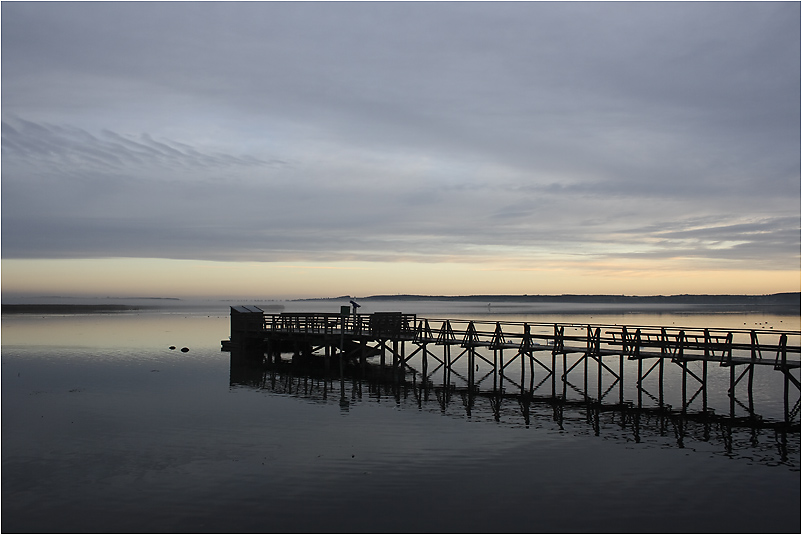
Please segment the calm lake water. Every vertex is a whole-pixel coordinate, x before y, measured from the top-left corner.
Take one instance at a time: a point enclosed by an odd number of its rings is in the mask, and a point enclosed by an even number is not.
[[[397,387],[348,379],[342,382],[280,370],[271,372],[232,364],[232,355],[220,351],[220,341],[229,335],[228,303],[197,307],[82,315],[2,315],[2,532],[756,532],[800,532],[800,435],[631,411],[593,412],[573,391],[567,396],[577,402],[557,406],[538,399],[524,406],[518,398],[484,396],[467,403],[460,390],[422,389],[413,381]],[[396,310],[427,316],[497,321],[560,322],[750,328],[800,330],[799,317],[764,314],[688,314],[681,311],[557,311],[429,302],[425,303],[372,303],[359,311]],[[756,401],[769,419],[783,412],[774,372],[756,377]],[[726,414],[726,390],[711,367],[710,404]],[[283,303],[287,311],[338,311],[340,303]],[[624,399],[634,403],[636,390],[625,383]],[[515,393],[514,373],[506,390]],[[676,396],[675,378],[666,393]],[[800,397],[792,385],[791,404]],[[190,348],[185,354],[168,346]]]

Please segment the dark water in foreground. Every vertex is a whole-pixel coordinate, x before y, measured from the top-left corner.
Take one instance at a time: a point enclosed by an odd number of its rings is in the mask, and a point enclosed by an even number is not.
[[[625,414],[590,415],[581,407],[567,407],[559,423],[550,405],[533,404],[527,425],[513,399],[495,412],[489,399],[478,399],[469,416],[458,395],[444,407],[433,390],[426,399],[412,388],[402,391],[351,382],[346,385],[347,407],[340,404],[340,384],[278,373],[260,382],[233,378],[229,354],[220,352],[220,340],[229,336],[228,310],[160,311],[88,316],[2,316],[2,532],[772,532],[800,532],[800,449],[798,432],[783,437],[771,430],[729,429],[688,422],[679,441],[676,420],[643,419],[638,438]],[[703,322],[711,319],[667,315],[626,319],[627,323]],[[798,330],[799,318],[737,316],[731,323],[777,322]],[[190,347],[189,353],[168,350],[169,345]]]

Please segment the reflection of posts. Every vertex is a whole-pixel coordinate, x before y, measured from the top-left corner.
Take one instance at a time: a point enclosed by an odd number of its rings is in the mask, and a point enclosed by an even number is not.
[[[230,384],[294,395],[314,397],[331,392],[331,401],[336,402],[338,397],[341,411],[348,411],[357,394],[362,402],[381,402],[383,396],[392,395],[398,407],[405,406],[406,392],[412,392],[416,410],[426,410],[428,399],[427,392],[430,387],[434,390],[438,412],[450,415],[449,402],[453,393],[457,393],[462,401],[461,408],[468,417],[490,416],[495,422],[516,424],[521,420],[527,427],[550,418],[560,430],[570,430],[578,425],[589,428],[594,436],[618,436],[626,432],[622,444],[628,448],[631,440],[638,444],[646,436],[680,447],[687,447],[695,442],[718,444],[729,454],[744,450],[752,460],[756,451],[767,463],[786,462],[792,452],[798,454],[798,441],[788,440],[788,434],[798,438],[799,425],[759,418],[734,418],[709,412],[691,412],[687,406],[671,409],[663,406],[637,407],[632,404],[604,403],[599,400],[586,400],[583,391],[575,389],[579,396],[570,399],[565,396],[566,377],[562,376],[563,396],[555,398],[549,391],[537,397],[534,390],[511,389],[508,393],[499,388],[488,391],[478,390],[475,380],[458,389],[454,385],[434,386],[427,381],[417,382],[414,372],[411,381],[400,376],[377,373],[377,364],[366,363],[367,373],[355,363],[340,369],[340,396],[336,396],[329,379],[335,379],[337,371],[333,369],[328,372],[307,363],[267,359],[263,361],[256,360],[238,347],[231,351]],[[365,384],[372,395],[362,398],[362,389]],[[761,433],[762,428],[774,430],[774,440],[769,433]],[[349,390],[349,376],[353,381],[353,388]]]

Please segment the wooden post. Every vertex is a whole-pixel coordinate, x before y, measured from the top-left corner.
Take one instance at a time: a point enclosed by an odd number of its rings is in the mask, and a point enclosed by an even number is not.
[[[780,338],[781,364],[784,377],[784,420],[786,424],[790,423],[789,420],[789,380],[787,364],[787,335],[783,334]],[[785,438],[785,434],[783,434],[783,438]]]
[[[643,376],[642,370],[643,364],[643,359],[639,357],[638,362],[638,379],[637,384],[638,402],[638,406],[639,410],[642,406]]]
[[[467,359],[468,365],[468,382],[469,392],[472,393],[474,384],[474,372],[475,360],[474,353],[475,349],[471,345],[468,349]]]
[[[684,358],[684,345],[685,335],[684,331],[680,331],[678,338],[678,347],[677,354],[681,360],[683,372],[682,373],[682,413],[686,413],[687,389],[687,368],[688,362]]]
[[[552,394],[553,399],[556,395],[556,353],[552,351],[552,368],[551,370],[552,374],[551,378]],[[532,361],[532,370],[534,373],[534,364]]]
[[[338,355],[340,374],[340,389],[341,393],[340,404],[341,408],[347,408],[347,399],[345,393],[344,368],[345,364],[344,343],[344,339],[345,323],[348,316],[345,315],[340,317],[342,322],[341,330],[339,354]]]
[[[704,353],[705,359],[703,362],[703,382],[702,386],[703,390],[702,394],[703,408],[703,412],[707,412],[707,385],[708,359],[711,353],[710,350],[711,341],[709,332],[708,328],[704,330],[705,342],[705,351]]]
[[[423,348],[422,362],[423,374],[423,381],[428,381],[428,375],[427,371],[428,365],[428,358],[427,343],[423,342],[422,348]]]
[[[748,390],[748,395],[749,413],[750,417],[754,417],[753,381],[754,370],[755,362],[759,352],[759,344],[756,331],[752,330],[751,336],[752,340],[751,344],[752,348],[751,353],[751,362],[749,365]]]
[[[686,413],[687,403],[687,365],[688,365],[687,361],[683,361],[682,364],[682,413]]]
[[[703,363],[703,378],[702,387],[703,389],[702,394],[703,408],[703,412],[707,412],[707,382],[708,366],[708,362],[705,360]]]
[[[730,398],[730,417],[734,419],[735,413],[735,368],[734,364],[730,361],[730,392],[729,390]]]
[[[624,356],[620,354],[619,363],[619,404],[623,406],[624,400]]]
[[[444,358],[445,366],[444,370],[443,377],[444,388],[447,388],[450,383],[451,364],[450,349],[450,344],[446,343],[443,347],[444,351]]]
[[[601,353],[597,351],[596,357],[598,362],[597,370],[597,374],[598,392],[597,394],[599,403],[601,403],[602,395],[602,358]]]
[[[664,405],[664,362],[667,355],[667,336],[665,328],[661,328],[661,353],[658,365],[659,372],[658,387],[658,402],[661,409]]]
[[[754,408],[753,387],[754,363],[750,363],[748,366],[748,401],[749,413],[750,417],[754,417]]]
[[[494,348],[493,353],[493,389],[495,393],[498,388],[498,376],[497,372],[498,368],[498,350]]]
[[[589,397],[588,394],[588,360],[590,353],[592,350],[592,333],[590,325],[588,325],[587,340],[587,344],[586,351],[583,357],[584,359],[583,366],[584,364],[584,393],[585,401],[587,402]]]
[[[523,353],[519,355],[521,359],[521,387],[523,392],[525,378],[526,356],[531,356],[531,350],[528,350]],[[525,335],[528,336],[529,332],[529,326],[525,323],[524,325]]]
[[[501,389],[503,389],[504,376],[503,375],[504,371],[504,367],[503,348],[499,350],[499,366],[498,370],[499,378],[499,384]]]

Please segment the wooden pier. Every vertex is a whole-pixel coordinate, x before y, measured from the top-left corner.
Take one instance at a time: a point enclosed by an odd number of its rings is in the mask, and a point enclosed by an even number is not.
[[[223,349],[234,349],[245,358],[272,363],[289,354],[294,362],[318,363],[324,370],[343,373],[346,367],[366,368],[369,361],[401,381],[408,372],[425,382],[439,382],[447,386],[460,382],[472,396],[490,388],[494,391],[507,387],[534,392],[550,391],[551,398],[564,397],[567,386],[577,391],[585,401],[607,402],[618,393],[618,405],[630,400],[640,408],[651,403],[658,408],[666,407],[669,389],[681,411],[698,410],[702,413],[710,412],[711,380],[726,388],[729,417],[735,418],[737,412],[745,412],[748,418],[761,418],[755,404],[767,396],[754,396],[756,372],[782,384],[782,423],[793,426],[800,413],[800,332],[753,329],[716,329],[564,323],[489,322],[470,320],[420,318],[416,315],[391,312],[356,314],[343,307],[341,314],[309,313],[266,314],[257,307],[231,307],[231,338],[223,341]],[[669,365],[675,372],[669,381],[667,377]]]

